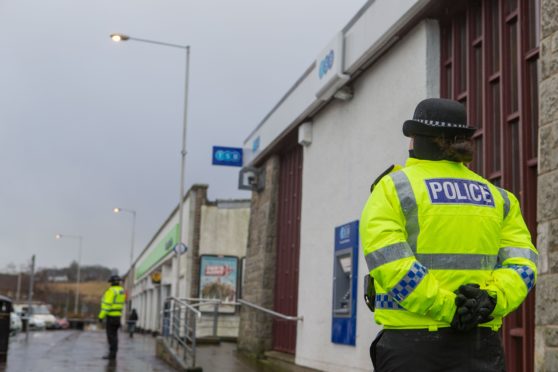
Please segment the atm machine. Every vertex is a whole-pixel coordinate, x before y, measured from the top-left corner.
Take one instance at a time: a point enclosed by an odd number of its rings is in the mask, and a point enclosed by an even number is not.
[[[356,339],[356,305],[358,270],[358,221],[354,221],[335,228],[335,242],[333,272],[333,294],[332,317],[332,330],[331,341],[338,344],[355,345]]]

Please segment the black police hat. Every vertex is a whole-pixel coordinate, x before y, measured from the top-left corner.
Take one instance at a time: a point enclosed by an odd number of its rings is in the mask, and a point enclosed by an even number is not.
[[[121,276],[115,275],[111,275],[108,281],[110,283],[119,283],[123,280],[119,277]]]
[[[469,127],[467,123],[467,116],[465,106],[459,102],[447,99],[433,98],[429,98],[420,102],[417,106],[413,115],[413,119],[405,121],[403,125],[403,132],[405,136],[410,137],[417,135],[421,136],[434,137],[442,136],[447,137],[463,136],[470,137],[474,134],[475,128]]]

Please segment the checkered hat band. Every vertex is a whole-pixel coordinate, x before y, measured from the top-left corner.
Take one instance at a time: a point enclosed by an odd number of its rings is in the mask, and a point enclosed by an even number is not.
[[[467,128],[467,124],[460,124],[444,122],[434,120],[416,119],[412,119],[419,122],[420,122],[429,126],[437,127],[456,128]]]

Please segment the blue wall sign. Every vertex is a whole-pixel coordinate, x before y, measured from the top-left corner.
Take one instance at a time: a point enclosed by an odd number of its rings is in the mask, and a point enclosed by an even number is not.
[[[318,74],[320,79],[321,79],[330,71],[333,66],[335,59],[335,54],[334,50],[330,50],[328,54],[320,61],[319,65]]]
[[[335,238],[333,280],[332,329],[331,342],[339,344],[352,345],[356,345],[356,322],[358,263],[358,251],[359,247],[358,230],[358,221],[354,221],[335,228]]]
[[[260,137],[258,136],[257,138],[253,140],[252,147],[252,152],[255,153],[259,150],[260,146]]]
[[[234,148],[228,147],[214,146],[213,148],[212,165],[219,165],[241,167],[243,166],[243,148]]]

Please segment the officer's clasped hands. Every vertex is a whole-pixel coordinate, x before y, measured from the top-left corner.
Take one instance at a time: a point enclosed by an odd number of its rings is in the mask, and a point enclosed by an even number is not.
[[[474,328],[479,324],[485,323],[495,319],[490,315],[494,309],[497,301],[489,295],[487,291],[480,289],[479,284],[469,284],[460,286],[456,292],[457,296],[455,302],[457,308],[453,319],[451,325],[452,328],[459,331],[468,331]]]

